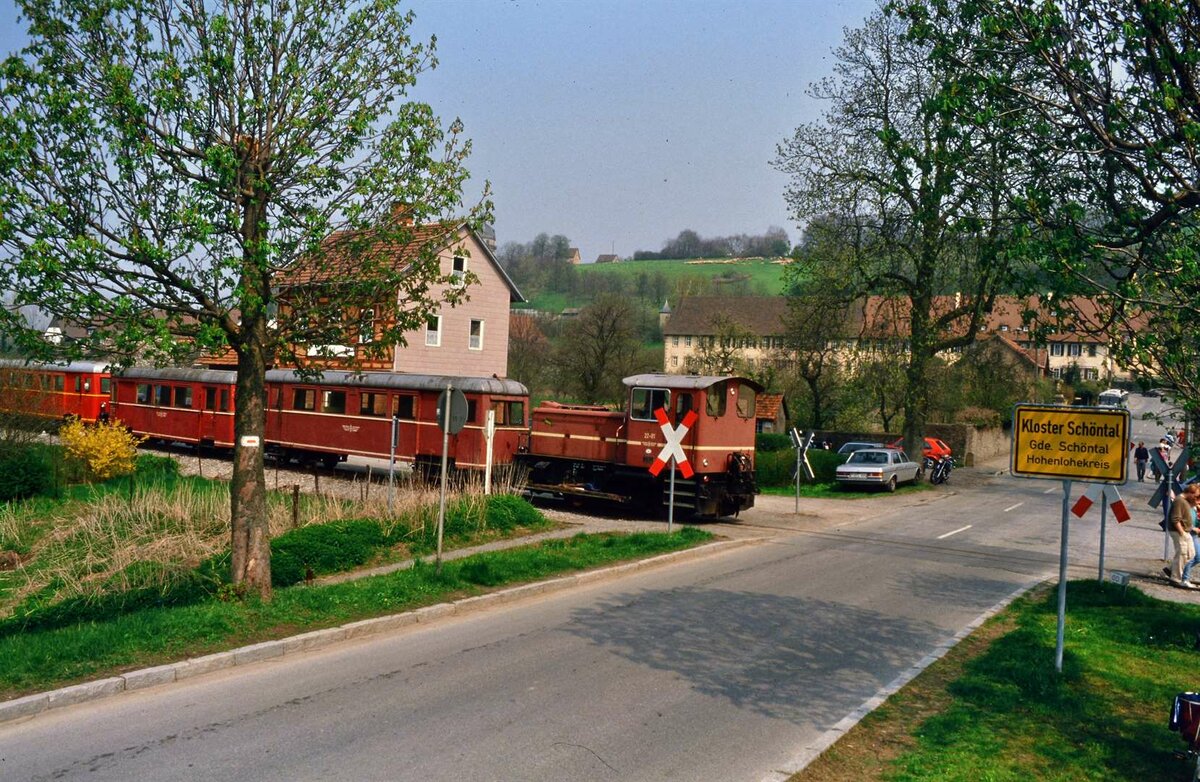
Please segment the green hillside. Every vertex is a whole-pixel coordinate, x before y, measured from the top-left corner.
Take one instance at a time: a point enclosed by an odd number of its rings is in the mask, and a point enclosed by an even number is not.
[[[580,281],[573,292],[523,290],[530,301],[518,307],[557,312],[567,307],[583,307],[599,292],[610,291],[619,285],[625,293],[661,303],[661,298],[676,298],[682,293],[713,295],[775,295],[783,292],[783,277],[787,259],[712,259],[708,260],[662,260],[628,261],[606,264],[586,264],[575,267]]]

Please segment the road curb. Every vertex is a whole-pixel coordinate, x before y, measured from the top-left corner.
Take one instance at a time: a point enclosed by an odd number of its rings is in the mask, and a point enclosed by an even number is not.
[[[1045,581],[1039,578],[1022,585],[969,623],[954,635],[945,640],[917,662],[802,749],[786,764],[762,777],[761,782],[784,782],[816,759],[840,739],[860,721],[972,633],[989,619],[997,614],[1022,595]]]
[[[490,606],[503,605],[533,596],[584,585],[653,567],[697,559],[757,542],[761,538],[743,538],[716,542],[585,572],[507,588],[484,594],[309,632],[286,638],[263,642],[186,660],[137,670],[95,681],[78,684],[0,702],[0,724],[23,718],[32,717],[49,710],[110,697],[118,694],[185,680],[216,671],[320,649],[349,639],[384,633],[407,626],[425,623]]]

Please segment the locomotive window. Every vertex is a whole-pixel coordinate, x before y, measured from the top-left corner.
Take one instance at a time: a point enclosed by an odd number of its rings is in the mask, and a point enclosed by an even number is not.
[[[723,381],[710,386],[707,390],[706,397],[706,411],[707,415],[715,417],[720,417],[724,415],[726,411],[726,405],[727,383]]]
[[[667,389],[641,388],[634,388],[631,394],[631,406],[630,417],[635,420],[656,420],[653,412],[661,407],[669,409],[670,395]]]
[[[171,386],[155,386],[155,404],[158,406],[170,406],[171,400]]]
[[[346,391],[322,391],[322,412],[333,414],[344,414],[346,411]]]
[[[410,395],[397,395],[394,400],[393,415],[397,418],[405,420],[415,420],[415,397]]]
[[[754,418],[756,410],[756,395],[754,389],[750,386],[745,384],[741,384],[738,389],[737,412],[739,417],[746,419]]]
[[[174,390],[174,406],[181,408],[192,408],[193,398],[193,392],[191,387],[176,387]]]
[[[364,392],[360,394],[360,414],[365,416],[384,417],[387,415],[387,395],[383,393]]]
[[[137,384],[136,389],[136,402],[140,404],[149,404],[151,400],[151,386],[147,384]]]
[[[693,406],[693,401],[692,394],[688,393],[682,393],[677,396],[675,404],[675,422],[679,424],[688,411],[692,410]]]
[[[467,416],[466,420],[468,423],[472,423],[476,422],[477,404],[477,400],[473,399],[468,399],[467,402],[468,405],[467,410]]]
[[[107,377],[101,377],[101,393],[106,394],[110,394],[111,383],[111,379]],[[61,377],[58,381],[60,390],[61,390]]]
[[[316,393],[314,389],[297,389],[294,391],[293,404],[293,410],[310,411],[315,409],[315,405]]]
[[[216,402],[217,390],[212,387],[205,387],[204,390],[205,399],[204,404],[204,409],[207,410],[212,411],[216,410]]]
[[[510,425],[525,426],[524,403],[519,401],[507,403],[508,409],[508,421]]]

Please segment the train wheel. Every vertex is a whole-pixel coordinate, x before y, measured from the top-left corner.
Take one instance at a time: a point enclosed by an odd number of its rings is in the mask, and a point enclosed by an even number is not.
[[[325,469],[332,470],[340,463],[341,459],[340,455],[336,454],[324,454],[321,458],[322,465]]]

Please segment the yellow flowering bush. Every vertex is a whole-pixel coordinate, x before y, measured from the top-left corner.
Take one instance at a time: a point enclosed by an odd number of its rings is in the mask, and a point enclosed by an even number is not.
[[[134,471],[138,445],[145,439],[134,434],[118,422],[105,422],[92,425],[75,419],[60,429],[59,435],[68,460],[78,465],[87,480],[103,481],[110,478],[129,474]]]

